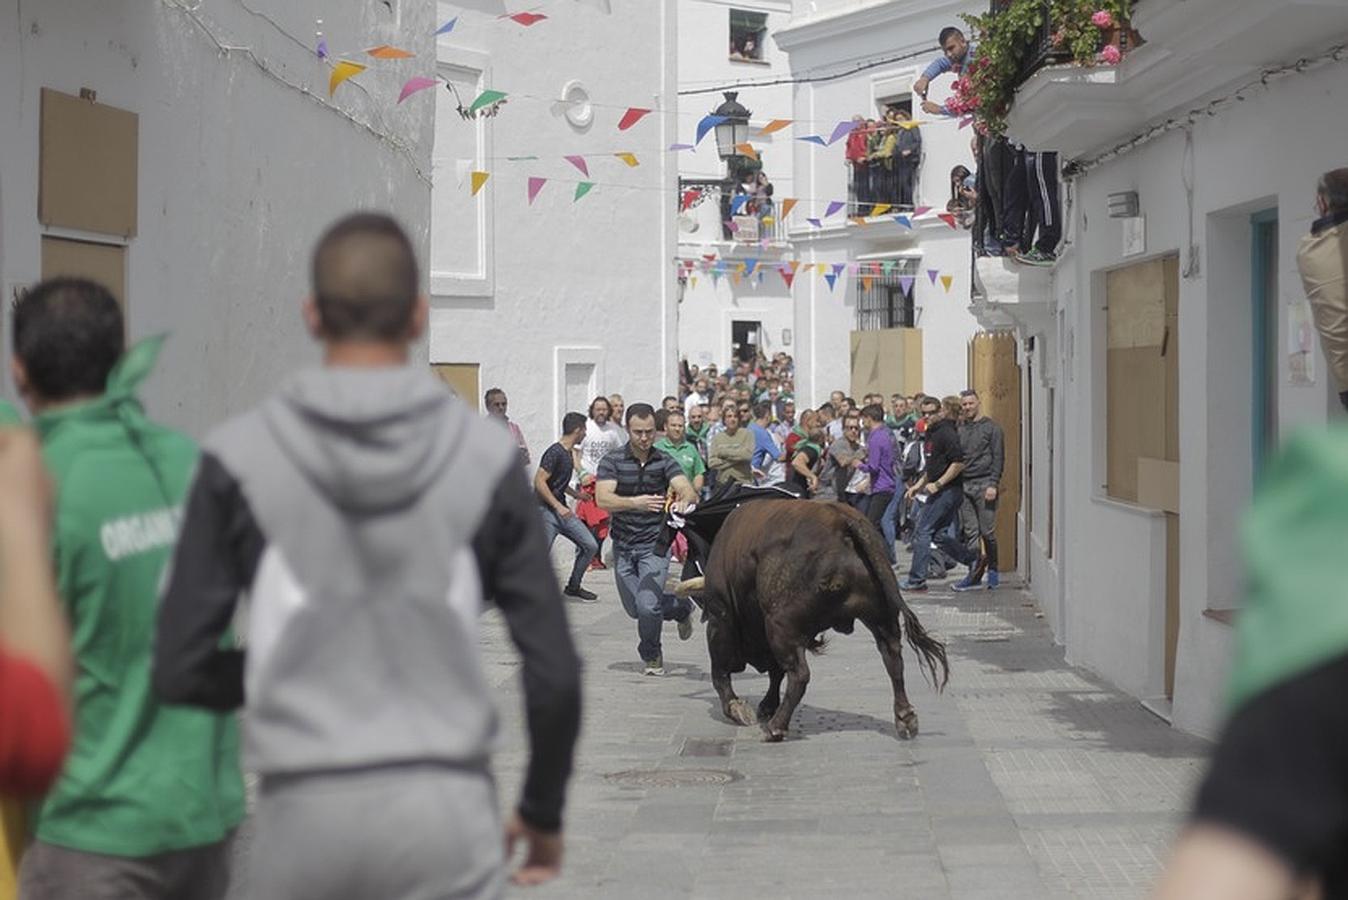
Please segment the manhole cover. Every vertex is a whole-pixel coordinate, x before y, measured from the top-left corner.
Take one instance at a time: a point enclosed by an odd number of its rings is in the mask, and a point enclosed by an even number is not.
[[[740,773],[729,770],[701,769],[647,769],[643,770],[630,770],[607,774],[606,781],[629,786],[654,787],[689,787],[725,785],[739,780],[743,777]]]

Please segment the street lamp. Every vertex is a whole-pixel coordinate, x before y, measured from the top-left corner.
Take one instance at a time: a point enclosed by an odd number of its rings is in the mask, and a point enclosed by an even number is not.
[[[724,92],[725,101],[714,110],[712,115],[725,117],[725,121],[715,126],[718,154],[722,160],[729,161],[741,155],[737,146],[748,142],[749,119],[752,113],[737,101],[737,92]]]

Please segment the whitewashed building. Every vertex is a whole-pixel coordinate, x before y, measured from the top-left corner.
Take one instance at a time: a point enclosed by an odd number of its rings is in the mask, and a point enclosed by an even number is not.
[[[1348,120],[1330,111],[1348,108],[1348,4],[1292,0],[1277,4],[1222,0],[1158,3],[1138,2],[1133,23],[1146,42],[1115,68],[1043,67],[1020,86],[1008,132],[1032,148],[1060,150],[1067,165],[1065,246],[1055,271],[1018,271],[989,261],[979,264],[987,294],[977,305],[986,325],[1015,325],[1024,349],[1025,491],[1021,519],[1024,570],[1071,662],[1087,666],[1193,733],[1212,734],[1220,722],[1224,679],[1244,585],[1236,530],[1263,462],[1292,428],[1323,423],[1338,404],[1312,329],[1295,262],[1296,245],[1314,218],[1314,188],[1321,172],[1344,165]]]
[[[125,305],[130,338],[170,332],[158,373],[145,387],[151,413],[196,433],[265,395],[283,374],[318,356],[301,323],[300,304],[308,289],[308,259],[313,243],[331,219],[359,207],[393,211],[409,228],[420,249],[426,247],[430,200],[431,114],[427,96],[396,104],[405,79],[422,72],[433,55],[434,8],[429,3],[371,3],[354,0],[258,0],[251,11],[238,4],[142,0],[4,2],[0,4],[0,276],[6,306],[15,291],[50,274],[83,274],[105,280]],[[328,96],[330,65],[316,54],[320,18],[330,54],[366,63],[369,68]],[[384,43],[415,54],[411,59],[377,61],[363,52]],[[5,393],[13,397],[5,364]]]
[[[924,116],[911,84],[935,55],[939,30],[976,5],[966,2],[919,3],[905,0],[866,3],[788,0],[685,0],[681,5],[679,50],[680,126],[685,134],[724,100],[720,89],[737,90],[737,101],[751,111],[749,137],[773,186],[776,210],[795,199],[792,211],[749,237],[723,229],[724,207],[709,197],[680,216],[679,257],[697,262],[709,257],[728,261],[726,277],[711,278],[697,267],[685,276],[679,314],[680,353],[692,363],[725,365],[737,351],[789,352],[795,357],[797,394],[807,403],[821,403],[832,389],[949,393],[967,386],[966,344],[980,326],[969,311],[971,272],[969,232],[938,219],[950,198],[949,172],[957,163],[973,167],[969,132],[955,121]],[[798,139],[816,133],[828,140],[837,124],[858,114],[875,119],[891,104],[913,109],[920,120],[924,154],[915,202],[932,210],[900,224],[894,210],[862,222],[844,157],[845,139],[826,147]],[[710,136],[692,153],[679,154],[685,187],[700,188],[726,175]],[[854,336],[882,333],[892,339],[876,357],[885,376],[869,381],[866,361],[859,361]],[[757,58],[743,58],[743,35],[756,33]],[[801,265],[789,287],[776,267],[793,261]],[[775,119],[792,119],[793,126],[764,136],[761,129]],[[932,99],[947,97],[953,79],[948,76],[933,85]],[[832,287],[815,266],[837,276]],[[826,217],[834,200],[848,205]],[[734,278],[740,264],[749,270]]]
[[[675,358],[677,286],[671,272],[675,249],[676,163],[666,147],[676,140],[675,107],[676,4],[671,0],[560,2],[541,8],[546,19],[527,25],[491,14],[494,5],[516,13],[532,6],[475,1],[440,5],[441,22],[459,17],[453,30],[437,38],[438,73],[455,88],[437,90],[430,264],[431,301],[430,362],[465,395],[480,403],[483,390],[500,386],[510,398],[510,416],[523,428],[535,461],[555,436],[566,411],[583,411],[596,394],[622,393],[627,402],[652,402],[677,389]],[[465,119],[456,110],[490,88],[508,94],[496,116]],[[628,130],[617,127],[628,107],[653,110]],[[487,181],[474,196],[472,172],[487,172]],[[536,196],[530,201],[530,179],[543,179]],[[582,172],[567,156],[582,158],[588,175]],[[582,181],[593,186],[576,200]]]

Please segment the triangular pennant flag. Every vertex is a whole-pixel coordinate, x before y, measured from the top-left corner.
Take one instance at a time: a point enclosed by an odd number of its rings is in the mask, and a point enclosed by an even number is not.
[[[830,202],[827,207],[824,218],[829,218],[847,205],[845,201],[835,201]]]
[[[725,221],[724,226],[732,233],[737,233],[740,229],[738,224],[733,221],[733,219]]]
[[[534,154],[529,156],[507,156],[505,160],[514,162],[523,161],[536,161],[540,158]]]
[[[490,177],[490,173],[483,171],[473,171],[471,174],[471,193],[475,197]]]
[[[759,156],[756,150],[748,142],[735,145],[735,150],[741,155],[754,160],[758,160]]]
[[[741,280],[741,275],[739,271],[736,271],[731,274],[732,283],[738,286]]]
[[[939,274],[939,270],[933,269],[928,269],[927,273],[933,287],[936,283]]]
[[[668,148],[669,151],[681,151],[686,150],[695,151],[695,146],[691,144],[677,143],[672,143]]]
[[[695,141],[695,145],[700,143],[707,133],[718,125],[728,120],[728,117],[714,114],[709,114],[701,119],[697,125]]]
[[[794,275],[800,266],[801,265],[799,260],[791,260],[787,264]]]
[[[906,228],[911,229],[912,227],[911,219],[906,215],[895,215],[894,220],[899,224]]]
[[[896,262],[892,260],[887,260],[880,263],[881,272],[884,276],[888,276],[891,274]]]
[[[881,216],[891,208],[892,208],[892,204],[886,203],[878,203],[873,206],[869,212],[869,217],[877,217]]]
[[[835,276],[842,274],[842,272],[846,270],[848,266],[846,263],[836,263],[832,265],[832,271]]]
[[[484,90],[473,102],[469,108],[469,112],[475,112],[482,108],[505,98],[508,95],[504,92],[493,90]]]
[[[874,278],[868,274],[861,277],[862,289],[869,290],[873,284]]]
[[[436,85],[438,82],[433,78],[422,76],[418,76],[410,79],[405,83],[400,92],[397,103],[401,103],[410,95],[417,92]]]
[[[788,289],[792,288],[795,276],[795,272],[786,264],[782,264],[778,268],[779,273]]]
[[[714,287],[718,285],[721,273],[714,269],[710,272]]]
[[[782,202],[780,216],[779,218],[783,220],[789,215],[791,211],[797,203],[797,198],[785,198]]]
[[[911,294],[912,289],[915,281],[915,276],[904,275],[899,277],[899,282],[901,290],[904,294]]]
[[[618,130],[624,131],[632,127],[653,110],[646,108],[641,108],[633,107],[627,109],[618,124]]]
[[[957,221],[954,215],[950,213],[938,213],[938,218],[945,222],[953,229],[957,228]]]
[[[577,184],[574,196],[573,201],[577,201],[586,195],[594,186],[593,182],[582,181]]]
[[[827,143],[824,138],[818,135],[805,135],[807,136],[798,137],[797,140],[815,143],[821,146],[827,146]]]
[[[837,123],[827,143],[831,145],[852,132],[856,127],[858,123],[848,120]]]
[[[858,215],[859,216],[850,216],[849,219],[852,223],[860,227],[864,227],[868,224],[866,218]]]
[[[785,128],[791,124],[793,120],[787,119],[774,119],[766,125],[759,129],[758,134],[762,136],[768,135]]]
[[[700,191],[696,189],[691,189],[684,191],[681,200],[681,210],[687,210],[691,205],[700,195]]]
[[[613,154],[630,167],[637,167],[639,163],[637,156],[633,153],[629,152],[622,152]]]
[[[736,271],[742,274],[746,274],[749,270],[748,264],[745,262],[740,262],[736,264]]]
[[[319,38],[316,49],[316,53],[319,59],[326,60],[329,55],[329,50],[326,38]]]
[[[344,81],[362,72],[366,69],[365,65],[345,60],[341,60],[335,65],[331,73],[329,85],[330,91],[330,97],[334,94],[337,87]]]
[[[822,228],[822,222],[819,218],[807,217],[806,221],[816,228]]]
[[[577,168],[581,173],[587,177],[589,176],[588,166],[584,157],[579,155],[568,155],[563,157],[567,161]]]
[[[824,275],[825,280],[828,284],[830,291],[833,290],[837,279],[837,275],[830,273]]]
[[[730,204],[729,209],[732,216],[737,215],[750,198],[748,194],[741,194],[733,197]]]
[[[399,48],[388,45],[379,45],[363,51],[369,56],[380,59],[396,59],[413,58],[415,54]]]
[[[546,182],[547,178],[537,177],[529,177],[528,182],[528,202],[531,206]]]
[[[698,279],[695,275],[690,280],[690,285],[694,290],[697,287]]]
[[[436,30],[435,35],[440,35],[447,34],[453,31],[457,23],[457,16],[448,21],[438,29]]]
[[[759,258],[749,258],[745,265],[744,273],[748,275],[752,274],[755,270],[759,262]]]
[[[932,207],[926,206],[918,206],[914,211],[914,216],[921,216],[930,211]]]
[[[966,116],[961,119],[958,127],[960,131],[974,123],[974,116]]]
[[[940,280],[944,287],[946,292],[949,293],[953,282],[953,275],[941,275]]]
[[[526,27],[530,26],[549,17],[540,13],[524,12],[520,12],[506,17]]]

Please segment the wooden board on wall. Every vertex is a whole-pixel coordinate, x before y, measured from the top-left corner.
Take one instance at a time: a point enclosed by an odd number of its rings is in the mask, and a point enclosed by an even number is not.
[[[126,314],[126,258],[127,248],[122,246],[44,236],[41,239],[41,273],[43,279],[61,276],[87,278],[107,287],[122,306],[124,315]]]
[[[875,391],[887,395],[898,392],[910,395],[922,390],[922,333],[920,329],[899,328],[850,332],[851,394],[856,398]]]
[[[448,363],[436,364],[432,363],[431,367],[437,376],[450,386],[461,399],[475,410],[480,412],[480,386],[479,363]]]
[[[41,91],[38,219],[42,224],[126,237],[136,234],[138,211],[138,115],[43,87]]]
[[[990,332],[976,335],[969,344],[969,384],[979,395],[983,413],[1001,426],[1004,436],[1005,459],[997,512],[998,566],[1004,571],[1014,570],[1018,563],[1017,520],[1022,494],[1022,438],[1021,375],[1014,336],[1007,332]]]

